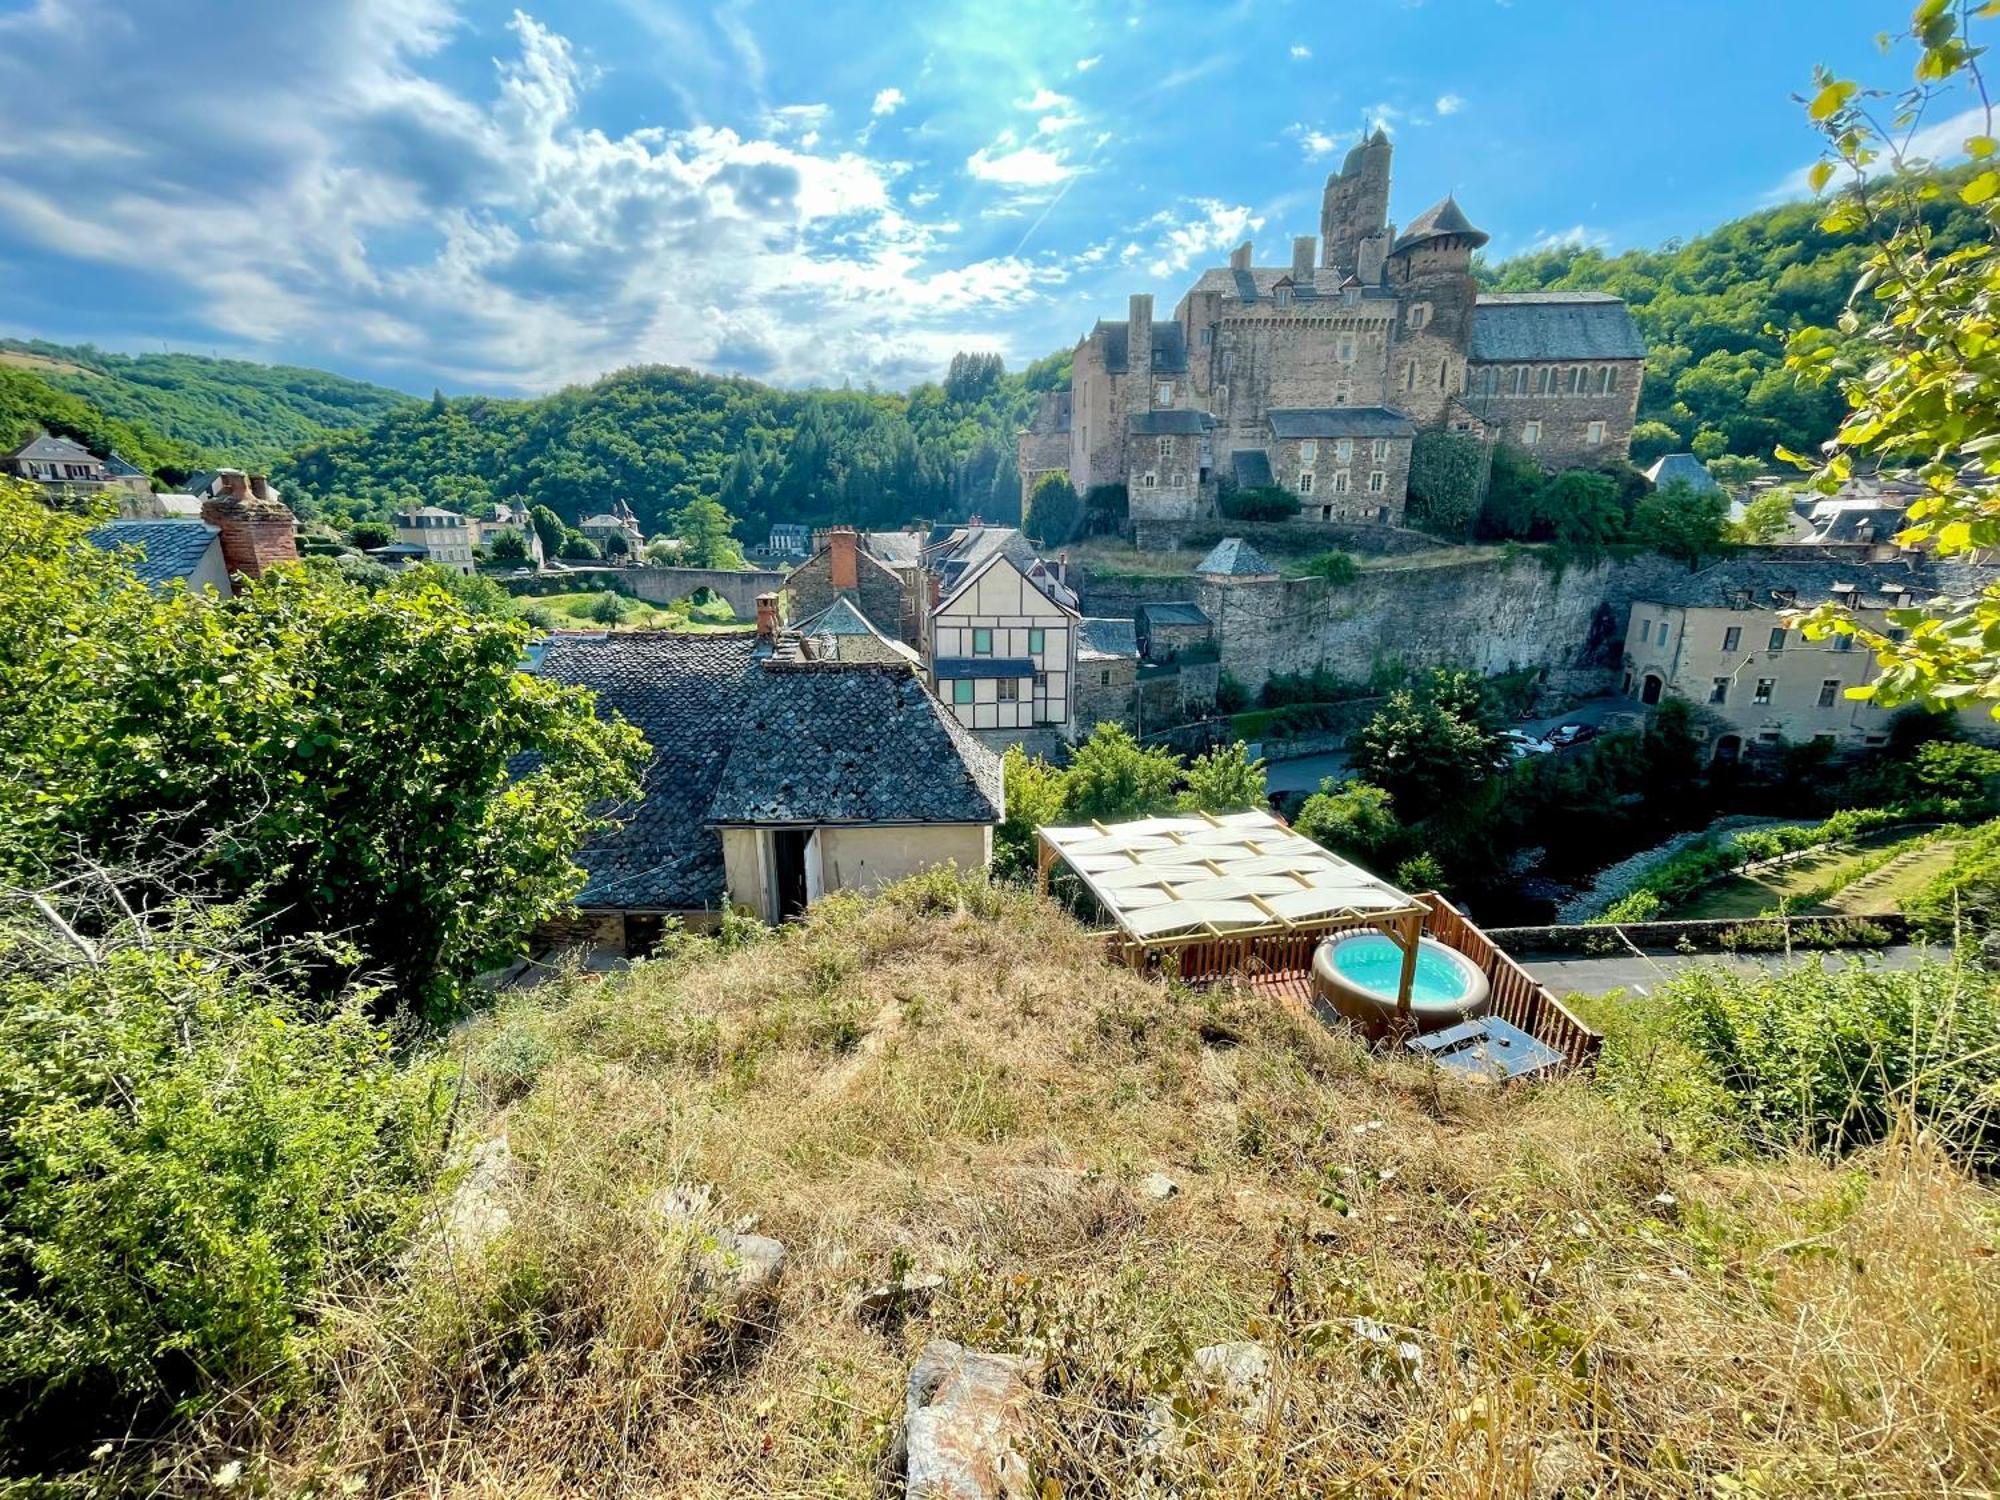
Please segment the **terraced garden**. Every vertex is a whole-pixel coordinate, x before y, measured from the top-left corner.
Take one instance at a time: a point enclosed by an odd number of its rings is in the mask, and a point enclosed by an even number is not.
[[[1894,911],[1948,868],[1957,842],[1938,830],[1901,829],[1867,836],[1717,882],[1672,913],[1683,918],[1747,918],[1771,913],[1783,905],[1796,912],[1811,914],[1876,914]]]

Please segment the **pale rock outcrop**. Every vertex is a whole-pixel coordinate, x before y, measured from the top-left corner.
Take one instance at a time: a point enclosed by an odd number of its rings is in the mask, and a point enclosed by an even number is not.
[[[940,1338],[925,1346],[907,1380],[903,1451],[907,1500],[1032,1500],[1031,1480],[1025,1448],[1028,1407],[1040,1375],[1040,1363],[1025,1357],[979,1352]]]
[[[705,1184],[677,1184],[658,1194],[652,1206],[667,1227],[691,1236],[693,1282],[697,1293],[721,1301],[725,1315],[736,1323],[753,1322],[773,1304],[786,1260],[786,1247],[776,1238],[749,1232],[750,1220],[741,1220],[734,1228],[718,1223],[714,1188]]]
[[[522,1174],[504,1134],[475,1144],[468,1154],[468,1167],[446,1204],[431,1247],[457,1260],[476,1259],[512,1227],[512,1214],[509,1203]]]

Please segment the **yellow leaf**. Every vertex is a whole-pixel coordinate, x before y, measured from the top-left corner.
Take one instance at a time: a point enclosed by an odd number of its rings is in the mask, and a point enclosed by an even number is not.
[[[1985,135],[1977,135],[1968,138],[1964,143],[1966,152],[1971,158],[1982,159],[1993,155],[1998,144],[1993,137]]]
[[[1822,160],[1813,165],[1809,173],[1809,189],[1816,194],[1822,191],[1832,176],[1833,166],[1830,161]]]
[[[1993,198],[2000,190],[2000,170],[1989,169],[1977,175],[1960,190],[1961,200],[1970,205],[1981,204]]]
[[[1855,84],[1837,80],[1824,86],[1809,105],[1809,117],[1815,121],[1826,121],[1838,111],[1855,90]]]

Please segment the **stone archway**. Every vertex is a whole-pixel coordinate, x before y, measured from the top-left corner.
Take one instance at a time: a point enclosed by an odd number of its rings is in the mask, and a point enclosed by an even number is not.
[[[1642,703],[1649,706],[1658,704],[1661,700],[1665,683],[1659,674],[1648,672],[1642,680],[1640,697]]]

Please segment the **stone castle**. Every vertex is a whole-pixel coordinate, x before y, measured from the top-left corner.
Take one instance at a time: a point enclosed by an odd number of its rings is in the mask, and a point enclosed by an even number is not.
[[[1180,526],[1216,515],[1219,492],[1279,485],[1299,497],[1301,523],[1402,523],[1413,440],[1423,430],[1446,429],[1516,446],[1552,469],[1627,458],[1646,348],[1622,300],[1593,292],[1482,293],[1472,276],[1471,255],[1488,241],[1449,195],[1398,233],[1388,219],[1392,145],[1381,131],[1354,148],[1325,185],[1319,235],[1295,238],[1289,265],[1257,266],[1248,241],[1234,251],[1227,266],[1205,270],[1165,321],[1155,321],[1151,294],[1132,295],[1127,321],[1100,321],[1075,349],[1071,390],[1046,394],[1019,444],[1024,504],[1044,475],[1066,473],[1080,494],[1102,484],[1128,487],[1132,531],[1141,546],[1171,541]]]

